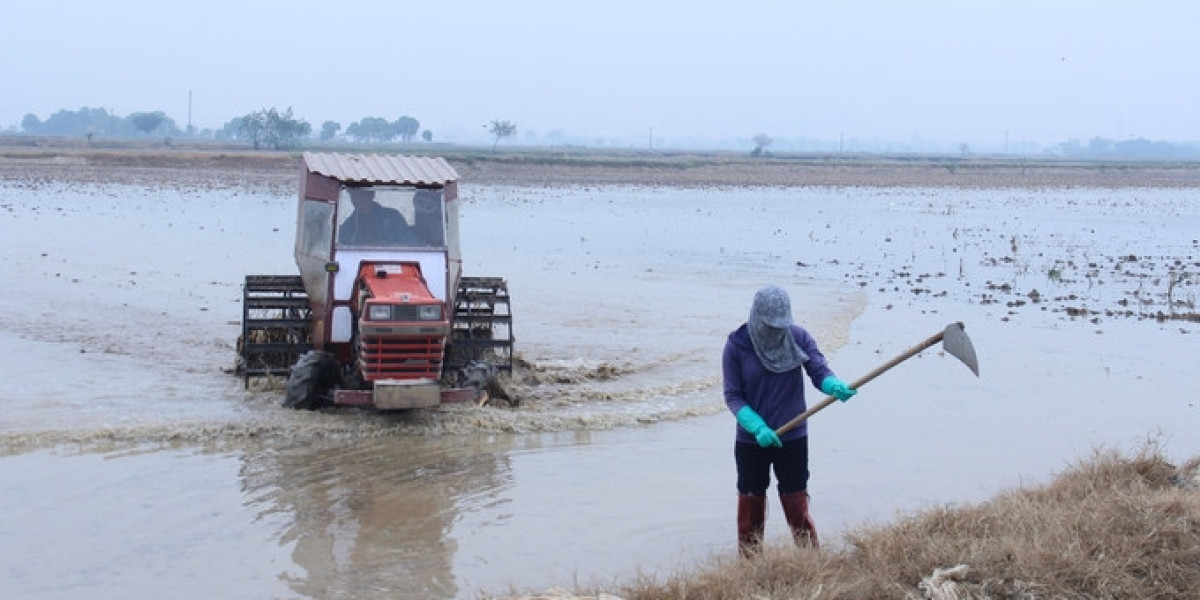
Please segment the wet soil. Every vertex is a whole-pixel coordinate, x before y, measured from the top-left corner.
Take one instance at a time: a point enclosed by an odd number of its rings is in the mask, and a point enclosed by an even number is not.
[[[1189,167],[1150,165],[1098,178],[1094,166],[1048,165],[1034,185],[958,166],[836,165],[810,169],[737,159],[665,157],[673,167],[620,156],[621,167],[581,158],[450,157],[462,175],[465,272],[509,278],[522,368],[512,383],[523,401],[517,409],[460,407],[387,415],[355,410],[300,412],[281,409],[279,388],[251,386],[231,374],[244,274],[291,273],[296,157],[229,150],[164,157],[143,149],[96,152],[0,153],[0,225],[3,229],[5,295],[0,295],[0,343],[11,349],[1,372],[0,473],[13,491],[0,499],[0,587],[28,597],[475,597],[479,589],[533,588],[686,568],[709,555],[732,553],[731,422],[720,400],[718,351],[724,335],[742,320],[754,286],[775,281],[793,290],[797,313],[847,380],[869,370],[952,321],[964,321],[980,355],[981,379],[941,352],[925,352],[813,420],[812,505],[826,544],[854,525],[945,502],[983,500],[1001,487],[1043,477],[1098,444],[1129,446],[1156,435],[1193,453],[1199,389],[1190,374],[1196,336],[1197,208]],[[769,536],[786,535],[776,509],[768,519]]]

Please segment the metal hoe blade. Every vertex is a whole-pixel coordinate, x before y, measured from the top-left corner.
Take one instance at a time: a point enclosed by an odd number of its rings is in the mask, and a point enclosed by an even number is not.
[[[943,332],[943,350],[962,361],[975,375],[979,377],[979,369],[976,354],[972,343],[965,330],[963,323],[957,322],[948,325]]]

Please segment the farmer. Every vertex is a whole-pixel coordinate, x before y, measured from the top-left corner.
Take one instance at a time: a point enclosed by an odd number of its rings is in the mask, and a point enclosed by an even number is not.
[[[352,245],[387,246],[411,242],[412,235],[409,224],[403,215],[395,209],[381,205],[376,201],[374,190],[362,188],[349,188],[348,192],[354,210],[338,228],[338,244]]]
[[[766,497],[772,467],[778,480],[777,486],[785,518],[798,545],[819,546],[814,523],[809,513],[807,425],[803,423],[780,437],[774,431],[805,411],[804,374],[823,392],[845,402],[857,392],[834,375],[812,336],[803,328],[794,324],[788,294],[778,286],[767,286],[756,292],[748,321],[729,335],[723,353],[724,396],[728,408],[736,417],[738,425],[734,453],[737,471],[738,504],[737,519],[739,550],[743,556],[751,555],[761,544],[765,523]]]

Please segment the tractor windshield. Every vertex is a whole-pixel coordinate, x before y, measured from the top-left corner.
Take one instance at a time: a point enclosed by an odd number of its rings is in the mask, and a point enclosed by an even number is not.
[[[365,188],[343,188],[338,201],[337,246],[342,247],[432,248],[445,246],[445,228],[443,214],[443,195],[441,190],[403,187],[369,187]]]

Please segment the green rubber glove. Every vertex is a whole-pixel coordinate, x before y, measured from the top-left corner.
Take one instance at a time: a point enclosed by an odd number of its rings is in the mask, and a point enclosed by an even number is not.
[[[856,394],[857,390],[851,388],[844,382],[835,376],[829,375],[821,382],[821,389],[825,394],[833,396],[840,401],[845,402]]]
[[[782,443],[773,429],[768,426],[761,416],[748,406],[745,406],[737,412],[736,417],[740,426],[748,432],[754,435],[760,447],[766,448],[771,447],[782,447]]]

